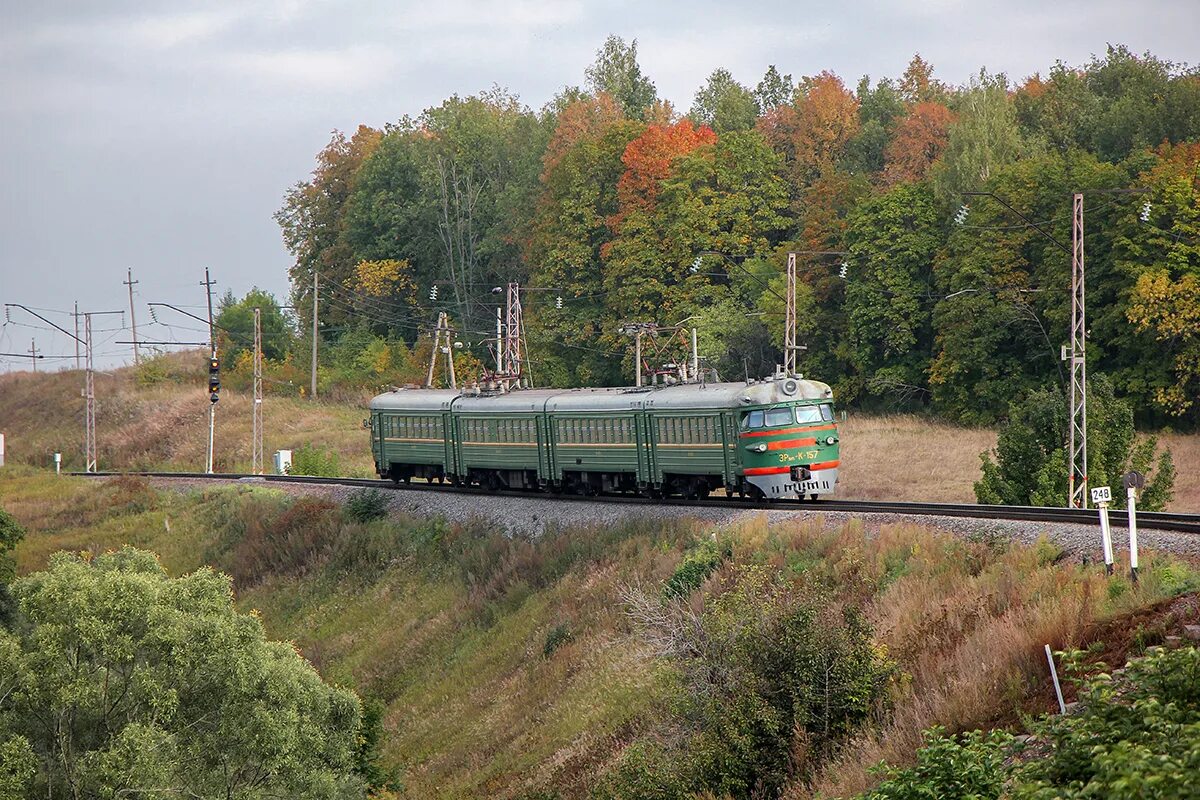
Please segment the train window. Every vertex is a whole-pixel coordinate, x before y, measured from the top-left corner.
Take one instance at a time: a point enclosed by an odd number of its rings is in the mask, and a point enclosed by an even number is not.
[[[795,418],[797,423],[802,424],[810,424],[820,422],[822,418],[820,407],[808,405],[810,406],[797,406],[795,409]]]
[[[834,421],[834,412],[831,404],[822,404],[820,407],[823,421],[830,422]]]
[[[749,412],[742,417],[741,426],[742,430],[749,430],[763,427],[763,412],[760,410]]]
[[[793,416],[791,408],[787,407],[778,407],[769,409],[765,413],[765,425],[768,427],[774,427],[786,425],[792,422]]]

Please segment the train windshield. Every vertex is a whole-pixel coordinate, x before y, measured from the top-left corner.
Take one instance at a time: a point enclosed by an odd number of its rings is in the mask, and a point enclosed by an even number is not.
[[[823,422],[832,422],[834,419],[832,405],[826,404],[815,405],[797,406],[795,410],[795,416],[797,424],[813,424]]]
[[[792,416],[791,409],[787,407],[775,407],[767,410],[765,414],[765,425],[768,427],[776,427],[791,424],[792,420]]]

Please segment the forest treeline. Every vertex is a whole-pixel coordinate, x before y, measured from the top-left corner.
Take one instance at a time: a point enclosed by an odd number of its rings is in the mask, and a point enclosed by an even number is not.
[[[467,353],[485,362],[499,302],[494,287],[521,282],[532,377],[539,385],[612,385],[631,381],[632,347],[620,327],[636,320],[698,327],[701,356],[726,379],[768,373],[781,358],[786,253],[799,251],[798,311],[802,372],[833,384],[843,402],[869,408],[927,408],[956,421],[987,424],[1005,415],[1012,400],[1065,379],[1059,350],[1069,335],[1072,193],[1084,192],[1090,371],[1109,374],[1118,394],[1132,400],[1143,423],[1193,427],[1200,417],[1200,71],[1116,46],[1080,67],[1059,63],[1019,83],[982,69],[963,86],[946,85],[918,54],[899,78],[862,78],[853,86],[829,71],[796,79],[773,66],[752,86],[721,69],[712,72],[685,112],[661,98],[637,62],[637,43],[609,36],[579,86],[568,86],[538,111],[501,87],[443,103],[384,127],[334,133],[309,180],[292,187],[276,217],[295,260],[290,273],[302,332],[311,329],[313,271],[319,272],[321,339],[385,368],[392,350],[419,351],[438,310],[447,310]]]

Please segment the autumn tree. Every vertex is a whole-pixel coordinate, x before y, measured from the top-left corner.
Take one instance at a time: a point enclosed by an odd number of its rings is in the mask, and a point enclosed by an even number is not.
[[[736,81],[728,70],[719,68],[710,75],[706,84],[697,92],[689,115],[695,123],[708,126],[718,133],[749,129],[753,127],[759,112],[759,105],[754,93]]]
[[[706,125],[696,126],[688,118],[670,126],[649,125],[640,136],[629,143],[622,157],[625,169],[617,185],[618,211],[610,223],[615,230],[619,231],[628,215],[635,212],[648,212],[653,210],[660,187],[660,182],[669,175],[674,160],[696,148],[716,141],[716,134]]]
[[[613,123],[625,117],[623,109],[613,96],[604,91],[592,96],[582,97],[566,105],[557,115],[555,127],[542,158],[544,182],[546,174],[553,170],[565,155],[582,140],[593,137]]]
[[[846,143],[859,131],[858,100],[846,88],[840,78],[830,72],[823,72],[816,76],[803,78],[797,91],[794,127],[791,136],[797,177],[810,179],[838,161],[843,156]]]
[[[946,146],[950,126],[954,120],[954,114],[942,104],[934,102],[922,102],[912,106],[897,125],[892,139],[885,152],[885,180],[890,184],[905,181],[918,181],[924,179],[932,166],[940,157]]]
[[[349,139],[341,131],[334,131],[330,143],[318,154],[317,165],[310,180],[296,184],[287,192],[284,205],[274,216],[282,230],[284,241],[294,260],[288,271],[292,282],[294,304],[299,308],[311,308],[312,276],[315,270],[334,280],[344,279],[355,261],[353,249],[342,236],[347,205],[355,189],[360,168],[380,144],[383,135],[381,131],[361,124]]]
[[[943,101],[946,91],[945,87],[933,77],[933,66],[927,62],[917,53],[913,57],[899,81],[898,88],[901,97],[907,104],[912,105],[925,102],[936,102]]]
[[[632,119],[643,119],[646,109],[653,105],[658,98],[654,83],[642,73],[637,60],[637,39],[627,44],[620,36],[610,35],[596,54],[595,61],[585,71],[588,85],[592,92],[598,94],[602,92],[609,94],[620,103],[626,116]]]
[[[1122,273],[1136,276],[1125,315],[1136,336],[1125,342],[1130,357],[1122,376],[1130,392],[1151,403],[1170,419],[1200,420],[1200,339],[1200,143],[1158,149],[1152,166],[1136,179],[1148,192],[1136,198],[1146,204],[1128,209],[1122,217],[1117,245]]]

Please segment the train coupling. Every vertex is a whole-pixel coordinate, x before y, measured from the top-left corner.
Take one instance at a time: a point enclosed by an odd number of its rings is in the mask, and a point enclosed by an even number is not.
[[[812,474],[808,466],[792,466],[790,470],[790,476],[793,481],[800,482],[804,482],[810,480]]]

